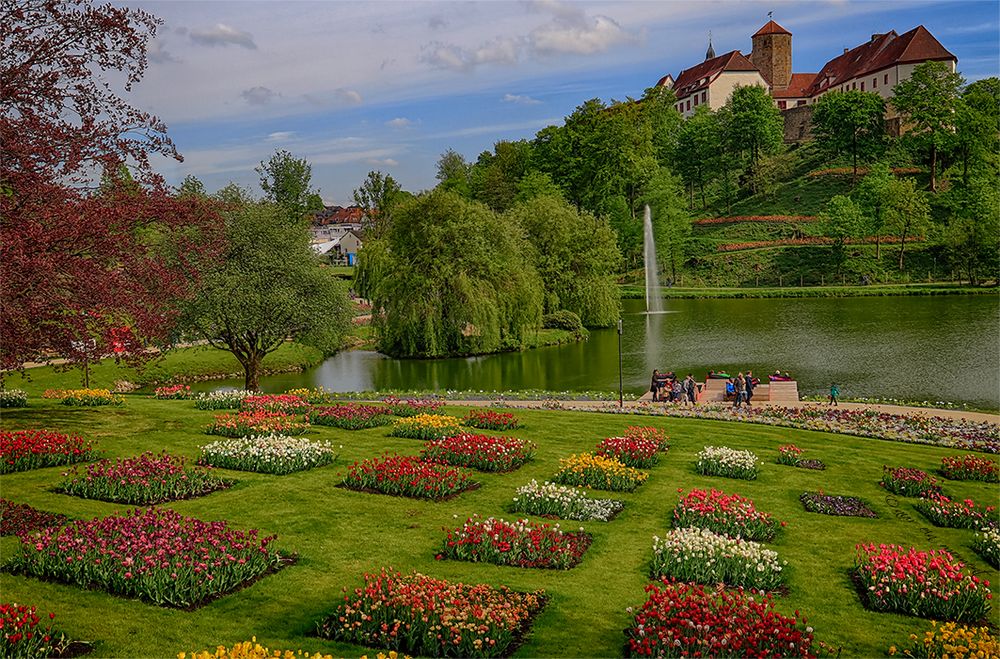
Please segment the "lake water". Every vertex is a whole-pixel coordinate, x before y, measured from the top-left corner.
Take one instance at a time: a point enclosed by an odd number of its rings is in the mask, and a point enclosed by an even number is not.
[[[832,381],[840,385],[842,395],[957,402],[992,408],[1000,406],[1000,296],[970,296],[779,299],[667,300],[663,314],[645,315],[643,300],[624,300],[622,353],[624,390],[638,394],[646,390],[652,368],[694,374],[701,381],[709,369],[736,372],[752,369],[757,376],[785,370],[798,380],[801,395],[826,393]],[[323,387],[336,391],[396,389],[528,389],[617,391],[619,378],[618,335],[614,329],[592,331],[590,340],[579,344],[488,356],[438,360],[397,360],[369,351],[343,352],[308,372],[262,377],[262,389],[273,392],[295,387]],[[216,381],[197,388],[241,386],[242,382]]]

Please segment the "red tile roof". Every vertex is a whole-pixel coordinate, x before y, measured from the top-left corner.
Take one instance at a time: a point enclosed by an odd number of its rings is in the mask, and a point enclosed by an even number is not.
[[[884,34],[873,35],[870,41],[854,48],[831,60],[824,66],[806,91],[808,96],[813,96],[840,85],[844,82],[903,63],[921,62],[931,60],[958,60],[955,56],[947,50],[921,25],[901,35],[897,35],[894,30]]]
[[[328,206],[321,211],[313,215],[312,224],[317,226],[342,223],[357,224],[361,223],[364,212],[362,208],[358,206],[343,207],[337,206]]]
[[[771,34],[786,34],[791,35],[791,33],[771,19],[752,36],[754,37]]]
[[[678,75],[673,88],[678,99],[682,98],[707,87],[714,80],[716,76],[724,71],[758,71],[757,67],[738,51],[735,50],[712,59],[707,60],[695,66],[683,71]]]
[[[816,73],[793,73],[789,84],[786,89],[776,90],[772,90],[772,97],[776,99],[801,98],[807,98],[807,89],[811,86],[817,75]]]

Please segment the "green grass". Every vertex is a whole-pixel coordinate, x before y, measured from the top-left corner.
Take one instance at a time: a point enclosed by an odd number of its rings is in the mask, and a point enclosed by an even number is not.
[[[239,482],[230,490],[168,505],[182,513],[279,534],[278,548],[299,554],[299,563],[193,612],[165,609],[73,587],[0,573],[0,584],[5,600],[34,604],[57,613],[58,626],[71,637],[95,642],[94,656],[170,656],[256,637],[263,645],[352,656],[372,652],[364,648],[323,641],[311,636],[315,623],[334,608],[344,589],[359,586],[362,574],[388,565],[405,572],[414,569],[439,578],[507,585],[520,590],[546,589],[551,599],[517,656],[619,656],[629,618],[625,608],[643,603],[653,535],[665,533],[678,488],[713,487],[745,495],[789,525],[771,546],[788,564],[789,595],[777,599],[783,612],[803,611],[821,640],[843,648],[845,656],[877,656],[927,627],[928,622],[900,615],[870,613],[861,607],[848,577],[856,542],[869,541],[952,549],[991,581],[997,597],[997,573],[971,551],[972,531],[933,528],[913,507],[914,500],[887,497],[877,484],[885,464],[933,469],[955,451],[804,431],[700,420],[627,417],[566,412],[517,411],[524,427],[509,434],[537,443],[536,459],[512,474],[476,474],[483,486],[447,502],[432,503],[354,492],[336,487],[350,463],[391,450],[415,455],[421,442],[387,437],[385,427],[355,432],[319,427],[309,436],[343,446],[336,464],[296,475],[276,476],[222,471]],[[569,528],[584,526],[595,538],[579,567],[565,573],[435,560],[445,527],[457,526],[470,514],[505,516],[515,489],[533,479],[546,480],[557,472],[561,456],[592,449],[600,439],[621,433],[629,423],[664,427],[672,447],[636,492],[614,495],[628,502],[620,517],[609,523],[566,523]],[[35,399],[29,409],[3,411],[4,428],[44,427],[81,433],[108,456],[129,456],[148,449],[194,457],[211,438],[201,432],[213,413],[194,409],[189,401],[163,401],[130,395],[123,409],[71,409]],[[62,469],[53,468],[2,476],[3,497],[82,519],[127,508],[53,493]],[[708,444],[755,450],[763,462],[759,479],[748,482],[696,475],[693,468],[698,451]],[[881,519],[839,518],[805,513],[797,499],[804,490],[859,496],[871,502]],[[793,442],[829,466],[825,472],[774,465],[777,445]],[[995,484],[946,482],[947,493],[987,503],[996,498]],[[9,557],[19,542],[11,537],[0,539],[0,556]],[[449,406],[445,411],[461,416],[466,408]]]

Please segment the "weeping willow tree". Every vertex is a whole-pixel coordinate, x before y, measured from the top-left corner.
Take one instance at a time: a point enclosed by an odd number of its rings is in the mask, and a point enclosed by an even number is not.
[[[521,346],[526,331],[539,325],[542,307],[542,284],[528,257],[520,228],[509,219],[495,214],[482,204],[466,201],[453,192],[436,190],[399,206],[384,240],[384,253],[377,257],[379,274],[371,295],[375,312],[373,321],[380,351],[397,357],[438,357],[487,353]]]
[[[545,292],[544,311],[549,314],[564,309],[576,313],[587,327],[607,327],[616,323],[620,314],[620,296],[614,273],[620,259],[615,234],[605,220],[599,219],[587,212],[580,212],[561,197],[553,196],[541,196],[519,204],[507,213],[509,219],[522,227],[527,237],[531,259],[542,280]]]

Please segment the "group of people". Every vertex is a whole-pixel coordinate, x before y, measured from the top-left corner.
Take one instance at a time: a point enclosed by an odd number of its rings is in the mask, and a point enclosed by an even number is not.
[[[695,405],[699,388],[694,380],[693,375],[689,373],[682,381],[673,372],[661,373],[656,368],[652,374],[650,389],[653,402],[671,402]]]
[[[725,396],[726,400],[733,400],[733,406],[738,408],[743,404],[751,406],[755,387],[760,383],[759,379],[754,377],[752,371],[748,370],[746,374],[740,372],[737,376],[728,378],[726,385],[726,392]]]

